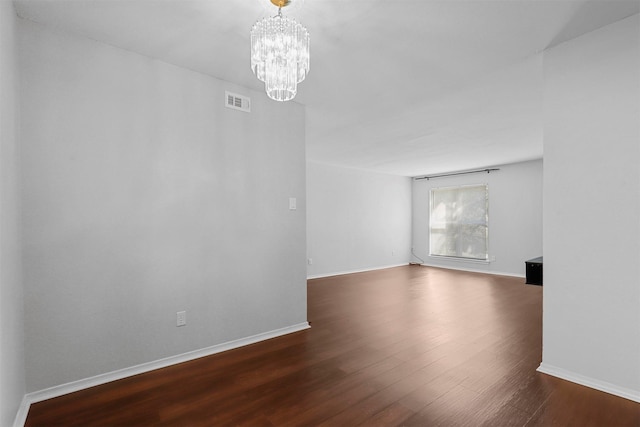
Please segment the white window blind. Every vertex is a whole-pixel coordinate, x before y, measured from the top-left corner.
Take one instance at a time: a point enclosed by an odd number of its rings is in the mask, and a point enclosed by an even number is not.
[[[459,187],[439,188],[432,189],[430,193],[430,255],[481,260],[488,260],[488,185],[471,185]]]

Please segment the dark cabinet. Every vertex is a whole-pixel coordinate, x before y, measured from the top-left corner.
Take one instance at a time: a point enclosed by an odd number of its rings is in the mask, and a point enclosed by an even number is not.
[[[525,261],[526,269],[526,284],[543,285],[543,257],[538,257],[530,260]]]

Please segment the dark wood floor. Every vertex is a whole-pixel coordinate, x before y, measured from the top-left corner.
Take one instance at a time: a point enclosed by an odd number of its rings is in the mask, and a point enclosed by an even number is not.
[[[312,329],[103,385],[32,405],[26,426],[157,426],[438,426],[640,426],[640,404],[535,372],[541,360],[542,287],[525,285],[523,279],[460,272],[416,266],[405,267],[312,280],[308,284],[308,315]]]

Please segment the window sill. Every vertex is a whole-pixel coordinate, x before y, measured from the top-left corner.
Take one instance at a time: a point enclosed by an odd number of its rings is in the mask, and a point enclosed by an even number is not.
[[[429,259],[437,260],[442,261],[450,261],[458,263],[486,264],[484,265],[491,264],[491,260],[474,259],[470,258],[454,257],[435,255],[428,255]]]

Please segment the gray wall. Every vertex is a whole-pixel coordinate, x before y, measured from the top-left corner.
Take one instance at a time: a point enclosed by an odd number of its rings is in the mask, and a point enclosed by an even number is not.
[[[544,266],[543,371],[640,401],[640,167],[640,18],[636,15],[560,45],[545,53],[544,188]]]
[[[307,232],[308,243],[307,256],[314,262],[307,266],[308,277],[317,277],[405,264],[409,262],[411,230],[411,178],[369,172],[309,162],[307,166],[308,223]]]
[[[27,392],[34,391],[238,339],[306,322],[305,241],[305,113],[301,104],[269,102],[263,93],[252,92],[216,79],[83,38],[50,30],[38,24],[21,20],[22,175]],[[252,96],[251,115],[224,107],[224,89]],[[176,328],[176,311],[187,311],[187,327]],[[289,197],[298,197],[298,210],[289,210]]]
[[[414,252],[427,265],[518,276],[525,276],[525,261],[542,255],[542,160],[497,166],[500,170],[489,174],[485,173],[436,178],[428,180],[415,180],[413,184],[413,242]],[[488,263],[459,260],[449,260],[429,256],[429,204],[431,188],[458,186],[472,184],[489,184],[489,254],[496,259]],[[413,262],[421,262],[417,258],[413,258]]]
[[[21,254],[19,227],[20,219],[18,153],[18,84],[16,50],[16,16],[11,2],[0,1],[0,205],[1,209],[0,216],[0,425],[7,426],[12,424],[25,391],[24,343],[23,312],[23,297],[20,254]]]

